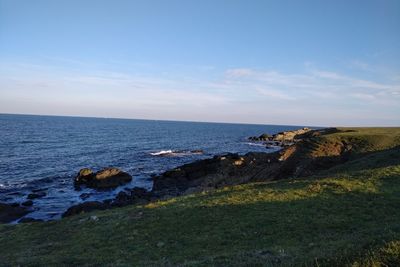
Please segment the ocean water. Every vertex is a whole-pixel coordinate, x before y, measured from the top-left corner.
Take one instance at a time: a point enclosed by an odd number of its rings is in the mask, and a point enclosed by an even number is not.
[[[125,188],[142,187],[150,190],[152,186],[151,175],[157,174],[182,164],[224,153],[246,153],[252,151],[273,152],[262,145],[247,141],[247,137],[267,133],[271,134],[282,131],[296,129],[301,126],[285,126],[209,123],[118,119],[42,116],[0,114],[0,202],[12,203],[25,201],[27,194],[41,189],[47,193],[45,197],[33,200],[32,212],[26,216],[48,220],[57,218],[70,206],[83,201],[79,196],[85,192],[91,195],[84,201],[108,199],[112,197]],[[131,174],[134,178],[130,184],[108,191],[97,191],[92,189],[74,190],[73,179],[81,168],[89,167],[96,171],[106,167],[117,167]],[[204,153],[190,152],[194,150],[202,150]]]

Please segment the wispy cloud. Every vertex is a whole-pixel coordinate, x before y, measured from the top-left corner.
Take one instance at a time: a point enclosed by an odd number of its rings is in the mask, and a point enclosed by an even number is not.
[[[387,125],[397,125],[400,121],[396,114],[400,114],[400,82],[392,78],[386,82],[369,79],[361,79],[351,75],[316,68],[314,64],[307,66],[303,71],[296,73],[287,73],[275,70],[262,70],[247,68],[234,68],[219,72],[211,67],[206,69],[213,72],[213,77],[195,76],[174,73],[174,76],[149,74],[145,75],[132,72],[109,71],[95,68],[77,71],[70,71],[32,64],[0,64],[0,112],[24,112],[29,113],[40,112],[53,114],[57,112],[76,115],[96,115],[107,116],[219,121],[232,121],[267,123],[320,125],[350,124],[367,125],[381,122]]]
[[[287,74],[275,71],[263,71],[248,69],[231,69],[226,71],[226,79],[225,84],[229,84],[251,88],[263,95],[279,99],[294,100],[303,100],[312,97],[316,100],[320,98],[326,98],[339,97],[344,100],[347,98],[355,98],[360,99],[360,96],[365,96],[361,98],[366,101],[373,101],[377,99],[383,100],[387,99],[388,103],[394,103],[391,97],[396,96],[400,93],[400,83],[381,83],[349,76],[334,72],[315,69],[310,70],[300,74]]]

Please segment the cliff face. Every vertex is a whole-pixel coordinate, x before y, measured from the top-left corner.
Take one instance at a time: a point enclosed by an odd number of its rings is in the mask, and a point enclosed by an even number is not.
[[[230,154],[219,156],[186,164],[166,172],[153,178],[153,188],[151,192],[140,192],[136,190],[127,193],[121,192],[116,198],[105,203],[95,203],[87,202],[71,207],[65,216],[83,212],[94,209],[105,209],[152,201],[162,199],[167,199],[171,197],[205,191],[223,187],[254,182],[261,182],[309,176],[331,168],[345,162],[364,157],[375,152],[396,147],[397,151],[400,147],[400,129],[387,131],[383,128],[377,130],[369,129],[342,129],[330,128],[319,130],[313,130],[296,136],[296,143],[275,153],[248,153],[244,155]]]
[[[400,146],[400,136],[397,131],[393,131],[394,134],[389,135],[383,128],[377,130],[366,128],[356,128],[350,129],[342,128],[338,129],[334,128],[311,131],[299,137],[301,141],[290,147],[281,151],[280,160],[282,164],[279,169],[277,178],[300,177],[310,175],[320,171],[325,170],[348,161],[363,157],[375,152]]]
[[[357,158],[365,156],[374,151],[392,148],[400,145],[400,136],[396,134],[389,136],[385,133],[374,132],[369,129],[367,135],[363,129],[345,129],[329,128],[320,130],[304,131],[296,135],[298,142],[275,153],[251,153],[241,156],[234,154],[216,157],[187,164],[166,172],[154,178],[153,192],[160,195],[167,194],[177,195],[221,187],[228,185],[242,184],[252,181],[263,181],[307,176]]]

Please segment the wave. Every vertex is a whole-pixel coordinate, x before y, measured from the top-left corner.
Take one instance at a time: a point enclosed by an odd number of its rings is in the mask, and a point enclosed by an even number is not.
[[[160,156],[158,157],[167,156],[182,156],[195,155],[199,155],[205,153],[201,150],[192,150],[188,151],[184,150],[161,150],[161,151],[150,153],[150,155],[155,156]]]
[[[257,146],[263,147],[267,146],[263,143],[254,143],[246,142],[248,143],[244,143],[251,146]]]
[[[150,154],[154,156],[161,156],[170,154],[175,153],[171,150],[162,150],[158,152],[150,153]]]

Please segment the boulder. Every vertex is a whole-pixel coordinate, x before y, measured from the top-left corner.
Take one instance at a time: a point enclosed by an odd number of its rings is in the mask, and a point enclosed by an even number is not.
[[[91,188],[103,189],[114,188],[129,182],[132,180],[132,176],[127,173],[120,170],[116,168],[107,168],[96,173],[95,173],[90,169],[86,168],[79,171],[78,175],[75,177],[74,182],[75,186],[78,187],[81,185],[85,185]]]
[[[30,211],[23,207],[10,205],[11,204],[1,203],[0,204],[0,223],[8,223],[14,221],[30,212]]]
[[[152,194],[143,188],[136,187],[132,189],[127,190],[129,191],[128,192],[122,191],[117,194],[116,198],[112,201],[111,205],[114,206],[124,206],[132,204],[144,204],[148,202],[152,198]]]

